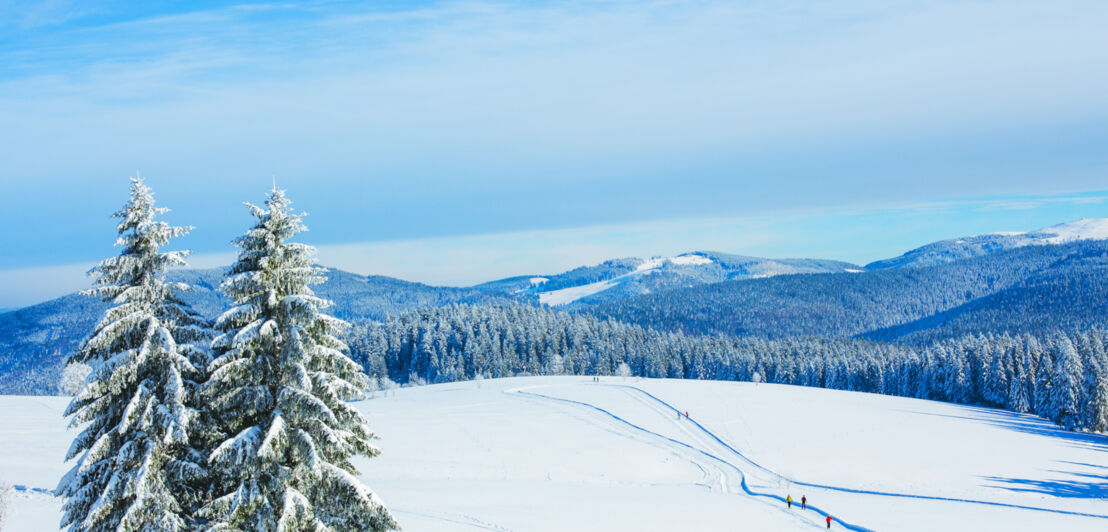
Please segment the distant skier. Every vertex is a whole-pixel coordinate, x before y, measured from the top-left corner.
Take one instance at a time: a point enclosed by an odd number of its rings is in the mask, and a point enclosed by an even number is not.
[[[790,510],[792,501],[791,494],[788,494],[786,500],[787,506]]]
[[[806,509],[806,496],[802,495],[801,501],[802,505],[802,509]]]
[[[827,528],[828,529],[830,529],[831,528],[832,518],[829,514],[826,518]]]
[[[685,416],[688,420],[689,416],[689,415],[687,411],[685,411]]]

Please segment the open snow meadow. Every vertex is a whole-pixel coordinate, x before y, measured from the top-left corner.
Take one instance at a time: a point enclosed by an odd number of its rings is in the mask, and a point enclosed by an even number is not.
[[[525,377],[403,388],[357,403],[381,438],[382,456],[358,462],[363,480],[382,497],[406,531],[718,530],[796,530],[824,528],[827,512],[834,516],[833,530],[1108,530],[1108,436],[1065,431],[1039,418],[1000,410],[870,394],[781,385],[732,382],[601,377]],[[68,399],[56,397],[1,396],[0,401],[0,476],[18,486],[5,531],[56,530],[62,501],[49,494],[68,467],[61,461],[72,439],[61,414]],[[808,510],[799,508],[801,495],[808,497]],[[791,511],[783,501],[788,494],[795,500]]]
[[[1017,2],[918,0],[879,2],[425,0],[413,2],[207,0],[203,2],[0,1],[0,484],[0,532],[451,532],[1020,531],[1108,531],[1108,121],[1108,59],[1108,0]]]

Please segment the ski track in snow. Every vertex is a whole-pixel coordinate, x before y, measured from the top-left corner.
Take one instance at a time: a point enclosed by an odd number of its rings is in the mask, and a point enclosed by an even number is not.
[[[1079,512],[980,500],[926,495],[868,490],[804,482],[791,479],[760,465],[747,457],[695,420],[687,419],[710,438],[726,448],[737,456],[759,469],[786,481],[796,485],[842,492],[869,495],[964,503],[1003,507],[1103,519],[1108,519],[1108,515]],[[676,413],[677,409],[665,401],[638,387],[623,385],[603,385],[606,386],[627,388],[643,394]]]
[[[700,455],[696,453],[690,453],[688,449],[679,448],[670,450],[673,455],[686,461],[697,468],[702,477],[699,482],[692,483],[709,491],[721,489],[726,493],[731,493],[728,487],[738,483],[729,477],[727,469],[723,467],[714,467],[710,464],[699,461],[693,458]],[[583,423],[597,426],[597,428],[606,432],[641,443],[652,445],[656,442],[656,438],[651,434],[641,435],[637,433],[624,431],[608,422],[598,423],[587,414],[579,414],[574,411],[566,411],[567,415]],[[537,404],[545,404],[549,402],[546,397],[532,397],[524,394],[521,398],[531,401]],[[647,485],[653,486],[657,484],[651,483]],[[591,412],[594,416],[597,412]]]
[[[754,461],[693,418],[684,418],[685,423],[676,422],[682,433],[691,439],[692,443],[675,439],[633,423],[611,411],[587,402],[546,395],[528,390],[549,387],[549,384],[508,389],[504,393],[567,404],[588,409],[637,432],[673,445],[696,456],[702,456],[721,466],[718,477],[707,472],[701,464],[690,458],[691,462],[703,472],[714,488],[718,486],[726,493],[731,493],[730,487],[733,483],[725,469],[737,472],[742,492],[749,496],[785,502],[784,497],[770,493],[763,493],[751,488],[747,480],[747,474],[737,465],[706,449],[718,445],[750,466],[773,477],[795,485],[853,494],[971,504],[1084,517],[1108,520],[1108,515],[1054,509],[982,500],[861,489],[799,481],[789,478]],[[635,386],[615,384],[589,384],[595,386],[621,389],[633,396],[638,396],[639,401],[673,423],[672,416],[682,412],[671,404],[647,391]],[[510,529],[463,514],[435,513],[399,508],[394,511],[450,522],[486,530],[511,532]],[[27,495],[55,496],[53,490],[18,484],[12,486],[13,491]],[[834,517],[838,524],[846,529],[861,532],[874,532],[870,529]],[[822,509],[809,504],[807,509],[824,518],[829,514]],[[795,510],[790,515],[800,516]]]
[[[981,500],[860,489],[798,481],[786,477],[755,462],[694,419],[685,418],[705,436],[755,468],[775,477],[795,485],[855,494],[973,504],[1103,519],[1108,519],[1108,515],[1087,513]],[[741,485],[744,492],[752,496],[763,497],[785,502],[785,498],[772,494],[755,492],[748,486],[745,473],[738,466],[703,449],[658,433],[635,424],[605,409],[586,402],[550,396],[528,391],[524,387],[505,391],[528,395],[561,402],[583,406],[605,414],[616,421],[637,430],[693,450],[703,455],[723,463],[739,472],[742,478]],[[666,418],[670,413],[677,414],[681,412],[669,403],[638,387],[626,385],[601,384],[597,386],[625,389],[644,396],[666,411]],[[873,532],[867,528],[835,518],[841,526],[850,530]],[[807,507],[825,518],[828,513],[810,504]],[[682,430],[686,435],[695,436],[687,430]]]
[[[452,514],[441,512],[432,513],[425,511],[419,511],[402,508],[395,508],[389,510],[395,513],[399,513],[413,515],[472,527],[485,530],[491,530],[501,532],[513,532],[512,530],[501,526],[478,519],[472,516],[461,514]]]
[[[48,490],[43,488],[32,487],[24,485],[12,485],[12,489],[17,492],[39,494],[53,496],[56,494],[52,490]]]
[[[740,486],[743,492],[750,496],[770,499],[785,503],[785,498],[774,494],[758,492],[749,486],[745,472],[734,464],[709,452],[684,442],[650,430],[635,424],[605,409],[586,402],[550,396],[525,390],[529,388],[535,388],[548,387],[543,385],[539,386],[509,389],[504,393],[514,393],[519,395],[535,397],[547,400],[582,406],[601,413],[621,424],[628,426],[638,431],[678,446],[710,459],[738,473],[740,478]],[[842,520],[838,517],[834,517],[835,521],[845,529],[860,532],[875,532],[874,530]],[[826,517],[828,513],[810,503],[806,508],[822,517]],[[807,519],[803,521],[817,528],[823,528]],[[800,519],[801,513],[789,511],[789,515],[795,516]],[[676,413],[672,406],[667,405]]]

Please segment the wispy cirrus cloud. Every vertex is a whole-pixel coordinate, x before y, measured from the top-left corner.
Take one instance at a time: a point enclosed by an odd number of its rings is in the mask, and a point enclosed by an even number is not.
[[[1102,27],[1108,4],[1070,0],[1059,2],[811,2],[795,7],[773,2],[439,2],[389,4],[344,2],[244,4],[217,2],[159,4],[101,3],[90,13],[51,7],[60,14],[0,32],[0,156],[5,163],[0,208],[0,231],[0,269],[99,259],[111,237],[105,217],[121,203],[127,176],[141,169],[177,221],[198,227],[186,244],[202,253],[220,253],[247,222],[239,202],[260,199],[274,173],[296,202],[313,213],[311,239],[318,244],[419,240],[682,220],[778,217],[788,211],[869,212],[880,205],[940,205],[966,197],[1039,196],[1101,188],[1108,163],[1107,71],[1108,37]],[[870,257],[891,248],[878,237],[859,238],[838,256]],[[6,22],[31,16],[30,4],[0,5]],[[957,208],[966,229],[978,226],[970,210]],[[1085,213],[1075,203],[1062,219]],[[894,236],[914,242],[911,231]]]

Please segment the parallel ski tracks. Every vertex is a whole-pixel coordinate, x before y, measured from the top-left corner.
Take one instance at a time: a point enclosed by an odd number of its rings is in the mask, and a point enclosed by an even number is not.
[[[677,446],[709,459],[736,472],[740,478],[740,487],[745,495],[778,501],[784,504],[785,498],[775,494],[758,491],[750,486],[745,472],[733,463],[711,452],[651,430],[636,424],[604,408],[585,402],[551,396],[530,391],[524,388],[507,389],[505,392],[575,405],[590,409],[636,431]],[[836,516],[835,520],[838,525],[848,530],[859,532],[874,532],[872,529],[846,521]],[[807,509],[823,517],[828,516],[827,512],[816,506],[809,504]],[[806,524],[817,527],[812,521],[804,520]],[[538,388],[542,386],[528,388]]]
[[[740,474],[742,491],[751,496],[771,499],[784,502],[784,497],[771,493],[763,493],[751,488],[747,480],[747,475],[739,466],[704,448],[717,445],[752,468],[794,485],[845,493],[886,497],[961,503],[1025,510],[1108,520],[1108,515],[1089,513],[973,499],[871,490],[807,482],[792,479],[770,469],[751,459],[695,419],[684,418],[682,430],[693,442],[681,441],[640,426],[606,409],[587,402],[541,394],[530,390],[546,386],[537,386],[505,390],[509,393],[515,393],[580,406],[600,413],[621,424],[634,430],[691,450],[728,466]],[[598,384],[605,387],[619,388],[642,397],[664,416],[676,415],[682,412],[671,404],[645,390],[634,386],[613,384]],[[836,516],[837,523],[848,530],[869,531],[866,527],[845,521]],[[809,504],[807,508],[825,518],[829,514],[822,509]],[[716,445],[703,445],[702,437]],[[696,432],[687,430],[688,425],[696,428]]]
[[[904,498],[984,505],[1052,513],[1104,519],[1108,519],[1108,515],[1071,511],[972,499],[915,494],[861,489],[814,483],[800,481],[786,477],[759,464],[743,454],[714,433],[692,418],[687,420],[698,428],[707,436],[746,462],[763,471],[795,485],[848,493]],[[629,389],[645,396],[675,413],[679,411],[670,404],[654,395],[638,387],[623,385],[603,385]]]

